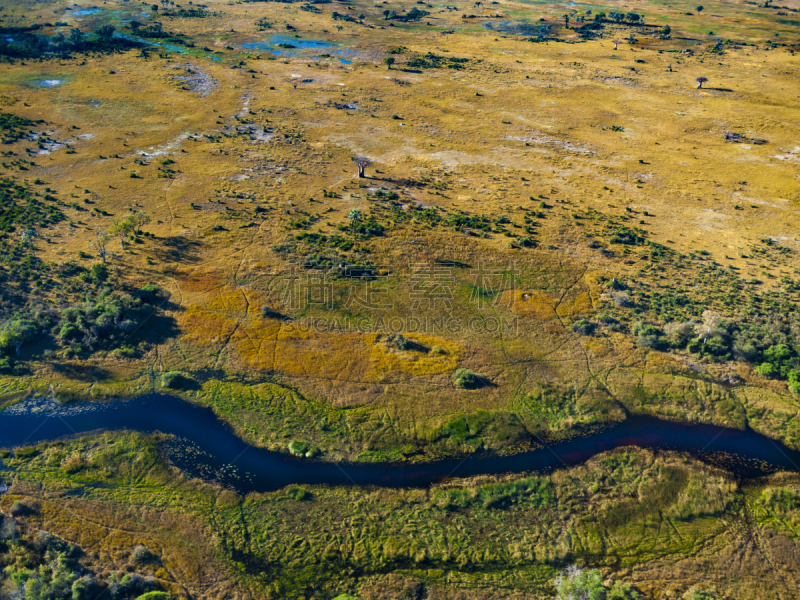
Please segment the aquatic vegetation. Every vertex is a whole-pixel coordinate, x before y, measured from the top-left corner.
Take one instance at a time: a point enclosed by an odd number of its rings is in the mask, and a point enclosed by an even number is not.
[[[17,496],[2,496],[0,506],[4,511],[25,498],[37,498],[49,511],[18,518],[41,523],[60,536],[72,540],[80,531],[49,502],[50,494],[72,489],[73,510],[93,511],[100,531],[108,518],[96,501],[109,506],[130,506],[118,516],[125,521],[135,518],[136,510],[155,511],[168,526],[169,536],[153,521],[136,524],[168,547],[193,534],[180,525],[181,519],[199,519],[207,530],[224,540],[215,559],[238,580],[283,595],[312,584],[320,589],[358,592],[379,579],[382,570],[393,565],[427,588],[442,585],[436,573],[448,573],[456,586],[467,585],[465,577],[504,589],[512,572],[516,583],[545,594],[561,571],[579,560],[624,583],[641,590],[650,590],[647,578],[624,576],[626,565],[647,564],[653,569],[665,569],[674,558],[691,556],[697,543],[710,544],[721,551],[733,542],[724,535],[724,519],[736,515],[742,502],[752,505],[765,534],[774,527],[798,541],[798,532],[785,526],[797,518],[797,502],[785,501],[779,485],[797,487],[797,482],[741,488],[724,474],[677,455],[621,450],[596,457],[584,465],[545,476],[481,478],[449,481],[428,490],[388,490],[352,487],[294,487],[272,493],[241,497],[181,478],[159,460],[156,439],[128,433],[119,433],[38,447],[36,452],[3,458],[13,471]],[[722,570],[712,573],[707,585],[733,590],[754,580],[732,578]],[[76,452],[89,456],[83,469],[67,473],[60,463]],[[691,586],[688,580],[676,585],[680,594]],[[138,545],[123,538],[129,552]],[[102,543],[113,546],[117,542],[111,536]],[[42,488],[27,486],[26,481],[39,482]],[[342,575],[331,581],[333,568]],[[136,476],[131,489],[131,467]]]

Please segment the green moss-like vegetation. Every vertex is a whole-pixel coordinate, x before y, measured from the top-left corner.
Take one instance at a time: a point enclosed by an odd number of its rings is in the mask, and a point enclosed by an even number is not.
[[[604,573],[624,573],[627,567],[646,564],[655,569],[692,556],[698,544],[721,552],[733,542],[726,524],[747,504],[754,512],[758,527],[776,529],[791,540],[799,540],[800,506],[796,476],[744,489],[721,473],[680,457],[625,450],[600,455],[583,465],[545,476],[489,477],[453,482],[419,490],[395,490],[368,488],[291,487],[284,491],[240,497],[223,495],[215,488],[183,480],[161,462],[155,439],[133,434],[107,434],[103,436],[37,447],[37,453],[6,458],[15,484],[14,493],[0,498],[0,508],[10,510],[15,502],[49,502],[51,495],[68,493],[73,500],[72,510],[90,510],[98,500],[108,506],[127,506],[126,510],[158,511],[164,524],[180,515],[201,521],[218,543],[215,547],[215,558],[228,566],[238,581],[261,590],[266,597],[286,597],[310,586],[323,593],[357,593],[392,571],[426,586],[490,585],[499,590],[523,589],[533,593],[551,593],[555,576],[568,565],[577,563],[601,567]],[[747,577],[730,577],[720,562],[719,572],[689,567],[681,584],[683,591],[706,576],[734,591]],[[79,533],[78,524],[56,519],[57,512],[19,517],[46,523],[67,539]],[[77,453],[86,458],[77,468],[68,461]],[[646,588],[646,580],[630,581]],[[189,535],[176,529],[168,535]]]

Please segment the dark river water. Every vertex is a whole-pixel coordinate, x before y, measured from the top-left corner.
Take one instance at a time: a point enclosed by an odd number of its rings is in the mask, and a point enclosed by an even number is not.
[[[176,441],[166,444],[170,461],[189,475],[216,482],[241,492],[275,490],[293,484],[370,485],[392,487],[421,487],[451,477],[538,471],[543,472],[584,462],[595,455],[618,447],[631,446],[687,452],[703,460],[723,467],[740,477],[747,478],[781,470],[800,472],[800,453],[757,433],[713,426],[676,423],[643,416],[634,416],[622,423],[583,437],[507,457],[486,455],[416,464],[355,464],[296,459],[286,455],[250,446],[237,437],[212,411],[169,395],[153,394],[133,400],[104,403],[81,403],[62,406],[49,399],[32,399],[0,411],[0,448],[26,446],[84,433],[126,429],[146,433],[158,431],[176,436]]]

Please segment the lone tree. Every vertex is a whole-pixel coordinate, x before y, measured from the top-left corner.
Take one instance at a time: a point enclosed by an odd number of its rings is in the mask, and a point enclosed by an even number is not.
[[[362,214],[360,210],[356,209],[352,209],[348,215],[348,220],[350,224],[352,234],[355,235],[355,231],[358,226],[362,220]]]
[[[701,335],[703,339],[703,345],[705,345],[709,337],[712,333],[722,321],[722,317],[718,312],[711,310],[707,310],[702,313],[703,323],[702,328],[706,330]]]
[[[125,217],[127,218],[115,220],[111,229],[111,233],[119,236],[122,249],[125,250],[125,240],[134,230],[135,225],[132,216]]]
[[[152,218],[143,211],[135,211],[130,217],[132,223],[134,235],[138,237],[141,231],[141,227],[150,223]]]
[[[37,234],[35,230],[28,228],[22,232],[21,237],[21,242],[24,247],[28,247],[32,252],[35,257],[35,249],[34,240]]]
[[[614,50],[616,50],[618,49],[618,45],[620,42],[619,40],[615,40],[613,41],[614,45]]]
[[[107,261],[107,248],[106,250],[107,243],[110,238],[111,237],[109,233],[102,231],[96,231],[96,238],[91,244],[92,248],[96,250],[101,259],[104,265]]]
[[[701,77],[696,78],[696,80],[698,83],[698,89],[700,89],[703,87],[703,83],[707,82],[709,80],[705,77],[701,76]]]
[[[395,63],[395,58],[390,56],[388,57],[384,57],[383,62],[387,65],[388,69],[391,69],[393,64]]]
[[[357,156],[353,159],[358,169],[358,178],[365,178],[365,169],[369,166],[373,164],[371,159],[364,156]]]

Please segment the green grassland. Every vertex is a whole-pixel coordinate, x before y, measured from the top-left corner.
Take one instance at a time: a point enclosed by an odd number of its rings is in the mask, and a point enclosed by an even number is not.
[[[721,597],[751,598],[790,597],[798,583],[793,555],[797,552],[800,486],[796,476],[781,476],[742,486],[724,474],[685,457],[630,449],[618,450],[548,476],[488,477],[447,482],[425,489],[398,490],[367,488],[291,487],[278,492],[243,496],[186,478],[159,458],[158,439],[132,434],[107,435],[25,449],[4,457],[14,480],[14,489],[0,500],[3,512],[22,501],[32,508],[16,519],[27,526],[46,530],[82,548],[98,567],[124,566],[134,546],[144,545],[154,556],[148,567],[172,594],[206,597],[233,590],[256,597],[327,598],[346,592],[365,598],[402,597],[404,587],[427,590],[436,598],[458,590],[478,598],[492,589],[493,597],[548,597],[555,575],[569,563],[600,568],[604,578],[629,581],[648,596],[679,597],[697,584]],[[396,595],[380,596],[380,588],[388,586]],[[766,584],[774,588],[773,594],[764,594]]]

